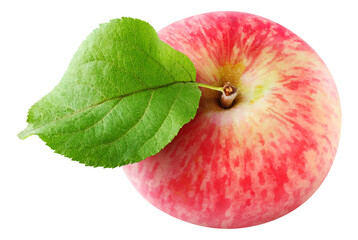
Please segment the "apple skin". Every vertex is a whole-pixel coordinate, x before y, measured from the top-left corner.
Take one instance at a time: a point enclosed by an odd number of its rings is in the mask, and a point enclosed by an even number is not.
[[[324,180],[333,162],[339,140],[341,120],[341,113],[338,93],[333,79],[324,63],[311,47],[289,30],[276,23],[258,16],[237,12],[214,12],[195,16],[176,22],[162,29],[158,34],[162,40],[188,56],[193,62],[197,71],[197,81],[216,86],[221,86],[228,81],[237,87],[240,95],[230,109],[223,109],[218,105],[219,93],[212,90],[202,89],[202,96],[196,117],[182,128],[174,140],[159,153],[140,162],[123,167],[128,178],[142,196],[159,209],[175,217],[191,223],[214,228],[240,228],[261,224],[278,218],[297,208],[313,194]]]

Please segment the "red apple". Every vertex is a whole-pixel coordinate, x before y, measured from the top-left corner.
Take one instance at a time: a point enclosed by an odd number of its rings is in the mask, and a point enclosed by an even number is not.
[[[219,105],[220,92],[204,89],[198,112],[194,120],[184,126],[174,140],[159,153],[140,162],[124,167],[124,171],[137,190],[154,206],[175,217],[199,225],[220,228],[235,228],[246,227],[264,223],[282,216],[298,207],[314,193],[323,181],[332,165],[339,141],[341,117],[339,97],[333,79],[324,63],[309,45],[293,33],[276,23],[261,17],[249,14],[236,12],[214,12],[191,17],[174,23],[161,30],[158,34],[162,40],[188,56],[193,62],[197,71],[197,81],[215,86],[222,86],[226,81],[237,87],[239,94],[231,108],[225,110]]]

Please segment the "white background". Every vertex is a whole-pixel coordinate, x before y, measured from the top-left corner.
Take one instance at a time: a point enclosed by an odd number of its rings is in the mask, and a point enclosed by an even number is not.
[[[358,143],[357,137],[358,109],[358,19],[356,1],[306,1],[302,0],[286,1],[225,0],[211,1],[169,1],[104,1],[38,1],[1,1],[0,8],[0,142],[0,240],[22,239],[50,240],[95,239],[107,240],[116,239],[327,239],[358,239],[358,159],[357,155]],[[106,169],[86,167],[56,154],[35,136],[23,141],[17,139],[16,134],[26,126],[26,114],[30,106],[47,93],[59,82],[72,56],[84,38],[100,23],[123,16],[134,17],[148,21],[157,30],[177,20],[197,14],[219,10],[242,11],[256,14],[274,20],[297,34],[315,49],[328,66],[336,82],[341,98],[343,117],[341,140],[336,158],[330,173],[318,191],[298,209],[275,221],[258,226],[242,229],[214,229],[193,225],[176,219],[156,209],[143,199],[130,184],[121,169]]]

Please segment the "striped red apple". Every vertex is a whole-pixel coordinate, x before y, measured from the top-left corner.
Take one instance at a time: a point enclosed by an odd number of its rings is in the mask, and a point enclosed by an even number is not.
[[[314,193],[323,181],[332,165],[339,141],[341,118],[339,96],[333,79],[324,63],[311,47],[296,35],[279,24],[258,16],[236,12],[214,12],[191,17],[174,23],[159,31],[159,35],[162,40],[188,56],[193,62],[197,71],[197,81],[215,86],[223,86],[227,81],[237,88],[238,94],[231,108],[225,109],[219,105],[220,93],[202,88],[202,96],[198,113],[194,120],[184,126],[174,140],[159,153],[140,162],[124,167],[124,171],[137,190],[154,206],[175,217],[199,225],[220,228],[235,228],[246,227],[264,223],[282,216],[298,207]]]

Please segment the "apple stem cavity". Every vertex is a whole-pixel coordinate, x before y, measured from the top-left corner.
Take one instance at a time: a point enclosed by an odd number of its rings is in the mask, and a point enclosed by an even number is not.
[[[237,89],[229,82],[226,82],[223,87],[216,87],[201,83],[196,83],[198,87],[201,87],[213,90],[219,91],[222,93],[220,99],[220,106],[223,108],[227,109],[231,107],[238,93]]]

